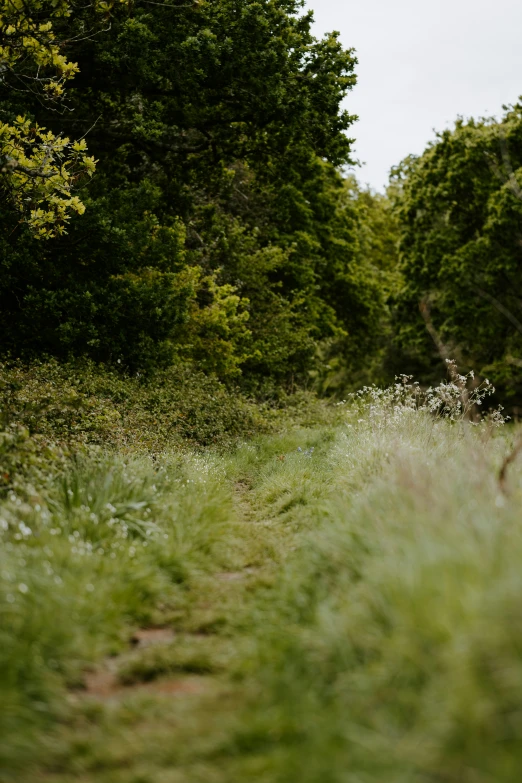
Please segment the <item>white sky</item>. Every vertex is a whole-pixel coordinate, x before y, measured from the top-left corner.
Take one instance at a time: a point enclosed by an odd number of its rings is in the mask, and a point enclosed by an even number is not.
[[[339,30],[344,46],[356,48],[358,60],[358,85],[348,96],[346,108],[361,119],[351,127],[350,135],[357,139],[354,155],[366,165],[356,171],[358,178],[381,190],[387,181],[389,169],[410,153],[420,154],[434,135],[434,129],[441,130],[452,124],[459,114],[465,117],[501,114],[503,104],[515,102],[522,93],[522,0],[376,0],[308,0],[307,7],[314,9],[316,37],[327,31]]]

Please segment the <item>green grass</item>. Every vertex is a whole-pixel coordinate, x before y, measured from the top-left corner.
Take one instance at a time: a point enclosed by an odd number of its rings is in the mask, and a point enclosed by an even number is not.
[[[369,409],[362,404],[338,409],[341,422],[254,438],[226,453],[164,452],[153,457],[101,451],[77,458],[33,496],[11,493],[3,503],[0,578],[0,782],[5,783],[233,783],[248,780],[275,783],[515,783],[522,768],[522,522],[522,465],[511,465],[507,492],[501,492],[497,473],[516,433],[441,419],[401,405],[394,411],[384,402]]]

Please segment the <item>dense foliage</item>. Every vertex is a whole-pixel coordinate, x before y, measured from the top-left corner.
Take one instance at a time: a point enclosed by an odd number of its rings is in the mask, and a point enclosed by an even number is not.
[[[25,93],[40,105],[57,112],[62,111],[66,83],[79,71],[77,63],[71,62],[63,52],[66,41],[57,34],[57,29],[74,11],[74,4],[68,0],[0,0],[0,56],[2,76],[0,90],[2,109],[0,124],[0,190],[37,238],[47,239],[64,233],[73,213],[82,214],[86,208],[74,191],[82,180],[93,175],[96,166],[93,157],[87,155],[87,146],[84,137],[74,142],[61,132],[53,133],[26,115],[24,101],[18,115],[14,109],[17,103],[11,99]],[[94,16],[91,29],[81,31],[83,36],[93,35],[100,24],[107,23],[114,0],[95,0],[87,6]],[[71,35],[70,24],[62,26]]]
[[[394,186],[390,186],[386,194],[377,192],[367,186],[363,187],[352,174],[345,179],[344,186],[350,200],[350,208],[355,211],[356,221],[355,253],[359,266],[375,281],[374,318],[364,341],[355,344],[350,335],[323,341],[319,349],[322,362],[315,371],[315,389],[323,394],[340,394],[368,383],[387,383],[393,380],[395,371],[401,372],[402,368],[397,365],[390,312],[390,304],[401,286],[401,277],[398,264],[399,220],[394,207]]]
[[[519,401],[522,328],[516,278],[521,239],[522,108],[507,108],[503,120],[459,121],[454,130],[444,131],[420,158],[409,157],[396,170],[386,196],[361,187],[343,167],[350,163],[352,117],[341,103],[355,83],[355,52],[343,49],[335,32],[318,41],[312,34],[312,14],[303,14],[300,0],[224,0],[161,4],[140,0],[135,3],[21,4],[7,0],[0,8],[0,46],[7,70],[0,91],[4,125],[0,129],[1,183],[5,197],[0,209],[0,320],[3,355],[27,358],[53,356],[63,361],[82,356],[132,375],[150,375],[162,368],[191,366],[228,384],[270,399],[302,386],[337,395],[366,382],[389,382],[397,372],[413,372],[429,383],[440,371],[440,360],[449,357],[492,378],[504,396]],[[15,90],[14,79],[28,88]]]
[[[80,68],[68,90],[69,109],[65,114],[47,113],[28,96],[4,95],[9,111],[40,114],[46,127],[88,140],[89,150],[98,161],[96,178],[81,194],[87,212],[70,223],[67,235],[39,244],[7,207],[2,214],[0,305],[3,349],[24,355],[48,353],[62,358],[80,354],[136,372],[189,360],[225,379],[242,374],[244,383],[267,389],[306,383],[323,362],[321,344],[352,364],[372,350],[378,338],[383,301],[377,272],[359,250],[359,214],[349,189],[336,168],[350,161],[350,141],[345,132],[355,119],[341,109],[341,101],[355,82],[353,51],[344,51],[335,33],[317,41],[311,33],[312,14],[301,15],[296,0],[223,0],[180,5],[138,2],[115,10],[110,29],[93,36],[80,34],[94,27],[97,9],[87,5],[61,24],[69,31],[68,56]]]
[[[398,339],[408,359],[422,368],[427,378],[434,364],[445,354],[452,355],[494,380],[504,395],[519,402],[522,389],[519,370],[522,365],[522,298],[518,281],[522,248],[522,105],[507,109],[501,121],[458,121],[454,129],[443,132],[421,157],[408,159],[396,172],[396,193],[400,225],[401,269],[404,282],[397,300],[396,324]]]
[[[313,421],[323,423],[335,417],[335,406],[305,391],[288,395],[280,394],[277,404],[255,402],[244,395],[239,388],[189,367],[173,367],[155,371],[139,378],[131,378],[83,359],[69,364],[52,360],[27,365],[18,361],[0,363],[0,498],[13,489],[25,496],[35,494],[31,488],[54,478],[75,455],[100,450],[128,455],[139,452],[155,459],[166,450],[200,450],[207,446],[220,451],[249,436]]]

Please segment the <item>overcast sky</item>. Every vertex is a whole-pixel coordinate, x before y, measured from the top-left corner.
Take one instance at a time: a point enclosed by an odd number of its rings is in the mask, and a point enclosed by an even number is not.
[[[340,30],[343,45],[356,48],[358,60],[358,84],[346,101],[347,109],[361,118],[352,128],[356,140],[356,156],[366,165],[357,171],[357,177],[380,190],[385,185],[390,167],[410,153],[421,153],[428,141],[434,137],[434,129],[440,130],[453,123],[458,115],[469,116],[499,115],[503,104],[515,102],[522,93],[522,0],[387,0],[308,0],[308,7],[314,10],[316,35],[333,30]]]

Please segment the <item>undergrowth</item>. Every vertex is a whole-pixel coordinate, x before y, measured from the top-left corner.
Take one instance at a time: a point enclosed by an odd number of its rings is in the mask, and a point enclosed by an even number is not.
[[[522,767],[522,625],[519,620],[522,470],[513,460],[503,483],[497,479],[517,433],[504,426],[501,411],[478,417],[487,387],[468,390],[472,379],[453,380],[425,393],[405,378],[387,391],[371,388],[337,408],[331,423],[250,438],[228,450],[132,449],[107,443],[76,449],[54,437],[61,462],[46,474],[20,470],[20,486],[6,486],[0,512],[0,692],[0,781],[57,783],[228,783],[252,779],[264,783],[428,783],[512,783]]]

